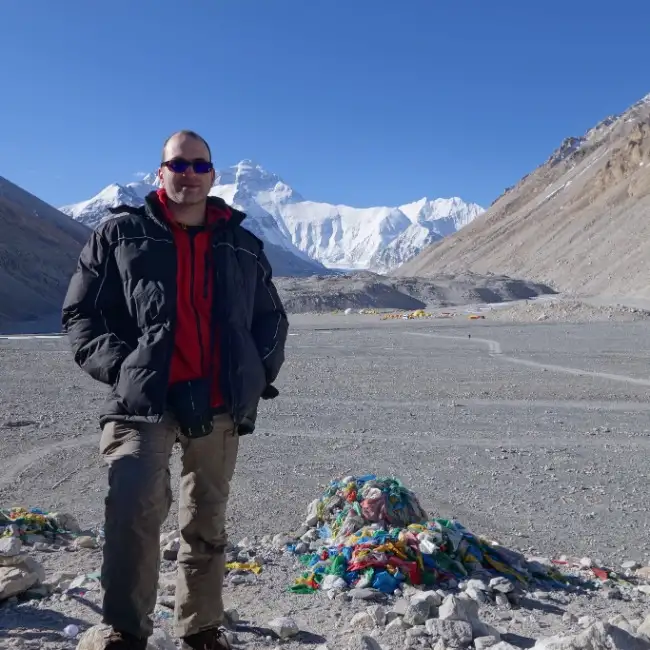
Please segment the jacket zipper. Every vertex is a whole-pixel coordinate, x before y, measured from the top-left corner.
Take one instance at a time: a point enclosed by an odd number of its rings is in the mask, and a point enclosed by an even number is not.
[[[188,232],[190,244],[190,262],[191,266],[190,275],[190,300],[195,316],[197,327],[200,355],[200,362],[201,374],[203,374],[205,367],[205,363],[201,325],[200,316],[194,299],[195,271],[195,234],[192,232]]]

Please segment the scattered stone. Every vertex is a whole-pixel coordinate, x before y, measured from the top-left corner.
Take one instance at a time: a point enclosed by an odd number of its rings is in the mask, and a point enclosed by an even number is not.
[[[14,537],[0,537],[0,555],[7,557],[13,557],[19,554],[22,548],[22,542],[20,538]]]
[[[577,623],[577,618],[573,613],[569,612],[565,612],[562,617],[562,621],[567,624],[573,624]]]
[[[597,622],[595,618],[591,616],[585,615],[587,616],[583,616],[578,619],[578,625],[579,625],[584,628],[587,628],[593,625]]]
[[[375,626],[378,627],[384,627],[387,623],[387,613],[384,607],[380,605],[374,605],[368,607],[366,611],[372,619]]]
[[[348,650],[382,650],[382,648],[377,641],[377,640],[370,636],[364,635],[353,635],[350,639],[348,646]]]
[[[354,600],[377,601],[382,601],[386,600],[386,595],[383,593],[377,590],[369,588],[356,588],[349,591],[350,597]]]
[[[167,544],[171,542],[180,540],[180,531],[176,530],[170,532],[160,533],[160,546],[163,547]]]
[[[10,558],[15,562],[12,566],[0,566],[0,601],[19,595],[25,592],[29,589],[42,583],[45,578],[45,573],[43,567],[34,559],[28,556],[17,555]]]
[[[533,650],[650,650],[650,641],[638,636],[634,636],[619,628],[599,621],[589,627],[579,634],[574,636],[556,636],[538,640]]]
[[[419,625],[406,630],[406,636],[412,638],[420,638],[429,636],[428,632],[425,625]]]
[[[418,602],[427,601],[432,609],[440,606],[443,601],[443,597],[436,591],[417,591],[411,597],[411,603],[413,604]]]
[[[650,580],[650,566],[646,566],[641,568],[640,568],[636,571],[635,575],[641,579]]]
[[[443,602],[439,609],[439,618],[442,620],[450,620],[471,622],[478,619],[478,604],[472,600],[465,600],[452,596],[447,596]]]
[[[176,561],[180,547],[180,541],[177,539],[166,542],[162,549],[162,555],[163,559],[170,561]]]
[[[635,561],[626,561],[621,564],[621,568],[625,570],[634,570],[640,567],[639,563]]]
[[[347,583],[339,576],[333,574],[329,574],[324,577],[320,587],[322,591],[328,591],[332,590],[341,591],[347,589]]]
[[[375,626],[374,621],[370,614],[365,611],[363,612],[359,612],[353,615],[352,619],[350,621],[350,627],[360,630],[371,630]]]
[[[512,592],[515,588],[513,584],[507,578],[503,577],[495,577],[490,581],[489,585],[492,590],[505,594]]]
[[[290,538],[286,535],[278,534],[273,537],[272,546],[277,549],[284,549],[289,542],[290,544]]]
[[[229,580],[230,584],[237,586],[248,585],[252,585],[257,583],[256,575],[252,574],[238,571],[234,571],[229,574]]]
[[[80,536],[75,539],[73,543],[73,548],[78,549],[94,549],[98,547],[96,539],[90,536]]]
[[[443,648],[458,649],[468,647],[473,638],[471,625],[467,621],[429,619],[426,623],[426,629],[434,642],[442,641]]]
[[[478,637],[474,639],[474,644],[475,650],[484,650],[488,648],[492,648],[494,646],[498,643],[498,639],[491,636],[485,637]]]
[[[646,637],[650,638],[650,616],[649,614],[640,626],[639,626],[637,630],[637,634],[645,635]]]
[[[269,622],[268,625],[269,629],[275,633],[280,639],[285,640],[294,637],[299,633],[299,629],[296,623],[292,618],[286,617],[279,617]]]
[[[491,591],[491,589],[483,580],[477,579],[470,579],[467,584],[467,589],[473,589],[478,591],[487,592]]]
[[[486,603],[488,599],[484,591],[475,588],[471,586],[467,586],[466,595],[470,597],[473,600],[480,604]]]
[[[508,609],[511,609],[512,606],[508,597],[505,593],[497,592],[495,596],[495,601],[498,606]]]
[[[427,600],[422,600],[411,604],[410,604],[405,611],[403,620],[408,625],[413,626],[424,625],[429,618],[431,613],[429,601]]]
[[[79,524],[74,516],[68,513],[50,513],[48,516],[49,519],[59,530],[69,532],[75,534],[79,534],[82,532]]]
[[[241,619],[238,611],[234,608],[230,608],[225,610],[224,615],[229,625],[236,625]]]
[[[624,630],[633,635],[636,634],[636,629],[625,616],[619,614],[609,619],[608,623],[613,626],[615,626]]]

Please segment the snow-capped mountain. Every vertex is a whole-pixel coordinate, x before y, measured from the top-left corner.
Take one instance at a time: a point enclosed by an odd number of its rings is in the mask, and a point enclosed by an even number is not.
[[[245,225],[261,238],[306,262],[315,261],[327,268],[353,270],[366,269],[381,273],[390,271],[416,255],[429,244],[455,232],[470,222],[484,211],[480,206],[455,198],[430,200],[426,198],[398,207],[357,208],[307,200],[278,176],[249,160],[243,160],[234,166],[217,172],[211,194],[223,198],[227,203],[244,211],[248,216]],[[124,185],[112,184],[88,201],[62,207],[63,212],[92,227],[111,215],[107,209],[122,203],[139,206],[147,193],[155,188],[155,175],[150,175],[141,181]]]

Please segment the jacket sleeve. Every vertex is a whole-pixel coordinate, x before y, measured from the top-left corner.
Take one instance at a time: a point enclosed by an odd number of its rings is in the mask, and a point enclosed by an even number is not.
[[[75,363],[95,380],[110,385],[115,382],[123,361],[131,350],[129,346],[109,330],[105,315],[113,310],[122,311],[124,300],[122,286],[114,259],[110,250],[110,246],[102,231],[94,231],[81,252],[76,269],[70,281],[62,309],[62,326],[71,346]]]
[[[257,266],[257,281],[252,329],[252,334],[263,362],[267,378],[267,383],[271,384],[277,377],[285,359],[285,347],[288,331],[288,318],[272,279],[272,270],[266,255],[262,249],[259,254]]]

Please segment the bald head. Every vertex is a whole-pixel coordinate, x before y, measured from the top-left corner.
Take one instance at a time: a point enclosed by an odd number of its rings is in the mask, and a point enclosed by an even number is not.
[[[207,151],[207,160],[211,161],[211,150],[206,140],[196,132],[191,130],[181,130],[174,133],[167,138],[163,144],[162,157],[163,162],[170,159],[167,157],[167,149],[169,144],[174,140],[181,139],[179,140],[192,139],[201,143],[204,145]]]

